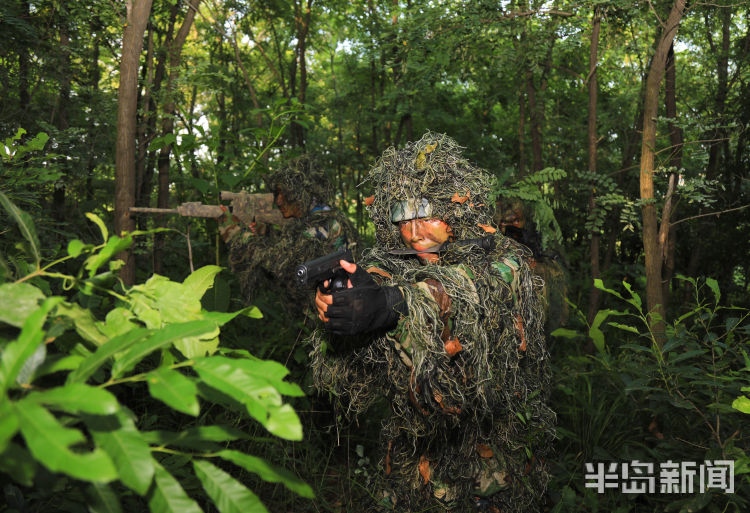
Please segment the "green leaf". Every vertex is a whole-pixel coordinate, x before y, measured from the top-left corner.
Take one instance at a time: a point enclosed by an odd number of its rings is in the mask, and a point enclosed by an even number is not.
[[[41,258],[40,245],[31,216],[27,213],[16,206],[4,193],[0,192],[0,203],[16,222],[23,236],[29,243],[35,262],[38,268]]]
[[[87,499],[86,503],[89,513],[122,513],[122,508],[117,495],[108,485],[99,483],[94,483],[87,487],[84,493]]]
[[[85,437],[80,431],[63,427],[54,416],[45,409],[32,401],[24,399],[15,404],[15,412],[19,419],[20,429],[28,448],[36,459],[50,470],[54,472],[63,472],[77,479],[94,482],[108,482],[117,478],[117,472],[109,456],[98,448],[90,452],[84,453],[70,451],[69,446],[87,441]]]
[[[96,326],[96,320],[90,310],[86,309],[75,303],[68,303],[66,302],[58,306],[56,314],[66,317],[72,320],[74,324],[76,332],[85,340],[90,342],[97,346],[103,345],[108,339]]]
[[[7,283],[0,285],[0,315],[0,322],[4,322],[20,329],[26,320],[34,311],[38,309],[40,301],[45,297],[41,290],[28,283],[22,282],[20,283]]]
[[[19,428],[18,418],[14,414],[11,402],[6,399],[1,401],[0,402],[0,452],[1,454]]]
[[[108,230],[105,224],[100,217],[95,214],[91,213],[85,213],[86,217],[91,221],[95,223],[99,228],[102,234],[103,242],[107,242],[109,237]]]
[[[67,251],[68,255],[75,258],[80,255],[83,250],[86,246],[80,239],[74,239],[68,242]]]
[[[179,372],[161,367],[147,374],[147,381],[150,394],[155,398],[163,402],[174,409],[196,417],[199,413],[199,405],[197,397],[197,386],[193,381]]]
[[[132,235],[128,234],[123,239],[116,235],[115,235],[108,239],[105,246],[97,253],[90,256],[86,261],[84,265],[85,269],[89,271],[89,278],[93,277],[98,269],[117,254],[126,249],[132,244]]]
[[[218,456],[256,474],[266,482],[275,483],[281,483],[291,491],[305,498],[314,498],[314,493],[311,487],[287,469],[276,467],[270,464],[261,458],[233,450],[224,450],[218,453]]]
[[[102,389],[78,383],[72,383],[64,386],[52,388],[41,392],[34,392],[28,395],[25,400],[39,404],[43,404],[53,409],[59,409],[74,414],[86,413],[96,415],[107,415],[115,413],[120,407],[116,398],[109,391]]]
[[[62,301],[62,297],[51,297],[46,299],[38,309],[27,318],[16,341],[12,342],[5,347],[0,358],[0,398],[4,395],[5,391],[14,383],[25,363],[35,352],[42,341],[44,334],[43,327],[49,312],[55,305]]]
[[[0,453],[0,473],[4,473],[23,486],[32,487],[37,467],[36,461],[32,455],[25,449],[12,442]]]
[[[183,285],[192,297],[198,300],[204,295],[207,290],[213,286],[215,276],[223,269],[221,267],[213,265],[208,265],[198,269],[192,273],[184,280]]]
[[[718,304],[720,300],[721,294],[717,280],[716,280],[712,278],[706,278],[706,285],[710,287],[713,292],[715,299],[716,304]]]
[[[614,295],[614,296],[624,300],[623,296],[616,291],[605,287],[602,280],[597,278],[598,279],[594,279],[594,286],[599,289],[608,293]]]
[[[732,408],[736,409],[745,414],[750,414],[750,399],[745,396],[738,396],[732,403]]]
[[[84,419],[97,445],[107,453],[114,463],[120,478],[123,483],[141,495],[145,495],[153,479],[155,462],[150,452],[150,448],[141,435],[134,423],[125,411],[120,410],[117,415],[102,417],[85,416]]]
[[[570,339],[582,336],[582,334],[575,330],[563,328],[557,328],[549,334],[555,337],[560,337]]]
[[[202,513],[202,510],[195,501],[188,496],[175,478],[160,465],[155,464],[154,485],[149,492],[148,499],[149,508],[151,512],[160,513]]]
[[[216,330],[216,324],[210,321],[200,320],[176,324],[169,325],[153,334],[148,339],[137,342],[120,357],[115,362],[112,369],[112,378],[118,378],[131,369],[144,358],[154,351],[160,348],[174,343],[185,338],[198,336]]]
[[[612,322],[606,323],[611,326],[619,329],[637,334],[639,334],[639,331],[635,327],[618,323]]]
[[[248,438],[247,434],[230,426],[216,425],[210,426],[198,426],[189,428],[180,432],[162,431],[146,431],[141,434],[148,443],[163,446],[171,445],[178,446],[193,447],[197,444],[209,442],[226,442]]]
[[[603,332],[597,328],[591,327],[589,330],[589,336],[594,344],[596,348],[600,353],[605,354],[605,341]]]
[[[144,328],[138,328],[113,338],[100,347],[91,355],[85,358],[78,368],[68,376],[68,382],[81,382],[87,379],[103,364],[117,353],[125,350],[140,341],[151,335],[153,332]]]
[[[81,355],[70,355],[66,356],[60,355],[56,355],[47,358],[43,364],[39,367],[35,373],[35,379],[47,375],[62,371],[72,371],[78,369],[84,359]]]
[[[275,435],[292,440],[300,440],[302,436],[301,423],[291,408],[282,407],[280,393],[276,386],[263,377],[246,372],[241,366],[241,361],[219,356],[212,357],[197,359],[194,367],[203,381],[209,386],[234,399],[245,405],[249,414]]]
[[[640,312],[641,310],[642,302],[640,296],[632,291],[631,285],[627,281],[623,281],[623,285],[629,293],[632,299],[626,301],[635,306]]]
[[[220,513],[267,513],[267,510],[260,500],[254,493],[238,482],[230,475],[207,461],[198,460],[193,462],[194,469],[204,488],[213,501]]]

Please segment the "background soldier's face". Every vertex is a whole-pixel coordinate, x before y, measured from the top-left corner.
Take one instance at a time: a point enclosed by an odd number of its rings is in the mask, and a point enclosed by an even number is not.
[[[426,218],[419,218],[399,222],[399,227],[402,239],[405,245],[418,251],[428,249],[439,245],[447,241],[451,236],[452,232],[450,226],[440,219]],[[417,255],[423,263],[438,261],[438,253],[418,253]]]
[[[274,201],[281,212],[284,218],[288,218],[293,217],[297,218],[302,217],[302,212],[301,208],[297,202],[291,201],[286,198],[282,190],[276,190],[275,197]]]

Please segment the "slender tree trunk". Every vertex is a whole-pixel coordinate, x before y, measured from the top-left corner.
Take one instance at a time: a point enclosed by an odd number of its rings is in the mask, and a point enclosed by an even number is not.
[[[69,128],[67,109],[70,99],[70,93],[71,89],[70,82],[70,40],[64,18],[61,19],[60,34],[60,48],[61,62],[60,89],[57,104],[55,125],[61,132]],[[66,218],[66,185],[69,181],[69,176],[70,168],[64,158],[61,163],[61,170],[64,176],[55,185],[53,200],[52,217],[59,222],[64,222]]]
[[[593,13],[588,78],[589,76],[588,90],[589,94],[588,109],[588,168],[591,173],[597,173],[597,103],[598,85],[597,81],[598,49],[601,20],[600,7],[596,6]],[[591,282],[587,320],[590,325],[593,321],[599,306],[600,296],[600,290],[594,286],[594,280],[600,279],[600,235],[599,230],[595,228],[591,234],[590,254],[591,276]],[[593,215],[597,208],[594,184],[592,188],[589,199],[589,212]]]
[[[526,83],[530,120],[530,127],[532,146],[532,173],[543,169],[542,158],[541,123],[536,97],[536,89],[533,78],[533,73],[531,69],[527,69],[526,74]]]
[[[518,145],[519,149],[519,173],[518,177],[521,178],[525,176],[527,171],[526,153],[525,144],[525,133],[526,111],[526,100],[523,91],[519,91],[519,120],[518,135],[519,141]]]
[[[181,52],[193,23],[196,12],[201,0],[192,0],[188,5],[184,20],[174,40],[169,47],[169,71],[167,80],[166,97],[163,110],[162,131],[163,136],[174,133],[174,120],[176,109],[176,103],[174,98],[176,82],[179,76]],[[161,148],[158,160],[159,173],[158,178],[158,189],[157,208],[169,208],[169,179],[171,144],[167,144]],[[154,239],[154,273],[163,273],[163,251],[164,239],[162,233],[157,233]]]
[[[89,99],[89,104],[93,104],[94,101],[98,101],[97,96],[100,77],[101,72],[99,66],[99,40],[98,35],[101,29],[101,23],[96,16],[90,22],[90,32],[97,35],[94,39],[93,46],[89,63],[89,86],[90,90]],[[87,138],[89,142],[89,152],[87,165],[86,184],[86,188],[84,192],[84,196],[87,203],[93,199],[93,181],[94,171],[96,164],[94,156],[95,140],[99,134],[93,118],[89,122]]]
[[[118,113],[116,146],[114,227],[117,234],[134,230],[134,224],[128,209],[134,205],[135,193],[135,146],[139,61],[145,29],[151,10],[152,0],[127,0],[127,23],[124,28],[120,69],[120,82],[118,94]],[[135,278],[135,266],[132,252],[128,248],[117,256],[126,263],[120,270],[120,277],[126,286],[133,285]]]
[[[644,203],[642,208],[643,228],[643,241],[645,254],[647,306],[650,314],[658,314],[658,317],[650,317],[650,325],[658,344],[663,345],[665,338],[664,326],[665,314],[662,292],[662,255],[658,237],[659,233],[653,182],[656,138],[656,126],[660,85],[663,77],[668,53],[678,28],[685,6],[685,0],[676,0],[672,8],[657,46],[649,69],[644,100],[644,113],[640,168],[640,195]]]
[[[676,66],[674,50],[674,44],[669,49],[666,65],[665,88],[665,104],[666,116],[669,120],[671,150],[670,165],[673,169],[669,176],[669,187],[663,210],[659,239],[664,261],[662,296],[665,310],[669,304],[671,289],[671,283],[674,273],[676,241],[676,227],[670,227],[673,195],[677,185],[679,171],[681,167],[683,144],[683,135],[682,130],[676,123],[677,114],[676,99]]]

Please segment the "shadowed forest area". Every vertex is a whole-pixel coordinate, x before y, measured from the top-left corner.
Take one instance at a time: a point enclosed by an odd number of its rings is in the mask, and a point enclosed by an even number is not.
[[[387,148],[400,148],[430,131],[455,138],[467,159],[493,176],[496,224],[519,227],[539,263],[554,262],[556,272],[545,276],[549,308],[546,336],[553,369],[549,405],[558,418],[543,512],[745,512],[750,506],[750,6],[743,0],[558,1],[410,0],[138,0],[114,1],[4,0],[0,7],[0,512],[375,512],[380,403],[360,421],[347,424],[311,387],[307,338],[316,322],[274,288],[265,288],[249,303],[223,237],[222,219],[135,210],[176,208],[190,202],[231,207],[222,191],[271,193],[266,178],[295,157],[311,156],[331,183],[332,205],[349,219],[366,248],[375,242],[365,202],[374,192],[367,173]],[[733,476],[662,491],[667,463],[695,463],[695,473],[732,462]],[[636,462],[652,463],[656,489],[624,494],[621,467]],[[591,486],[599,463],[617,466],[601,489]]]

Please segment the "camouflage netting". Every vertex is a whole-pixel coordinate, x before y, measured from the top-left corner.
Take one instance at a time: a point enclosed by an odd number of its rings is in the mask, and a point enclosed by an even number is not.
[[[282,292],[284,302],[291,310],[300,311],[299,305],[311,303],[310,290],[299,287],[294,278],[294,271],[297,265],[336,250],[346,244],[351,248],[355,248],[358,235],[351,223],[344,215],[334,209],[316,208],[329,203],[333,196],[332,189],[325,173],[317,169],[309,157],[303,156],[292,161],[285,167],[269,176],[266,181],[271,190],[280,187],[288,201],[295,201],[306,214],[278,227],[271,227],[264,235],[252,235],[247,229],[230,242],[229,261],[231,269],[238,277],[245,300],[250,304],[259,293],[265,290],[278,290]]]
[[[484,496],[490,511],[515,512],[538,511],[548,478],[545,463],[553,432],[554,414],[546,404],[550,381],[548,356],[542,332],[543,310],[541,280],[533,275],[527,262],[531,254],[525,247],[499,234],[494,235],[495,247],[490,253],[475,245],[450,247],[436,264],[423,265],[414,257],[401,257],[388,254],[390,248],[403,247],[394,224],[390,222],[390,202],[416,197],[427,198],[433,206],[433,216],[446,220],[459,239],[485,237],[493,210],[485,204],[490,180],[460,156],[460,148],[447,136],[429,133],[403,150],[388,150],[369,175],[376,192],[370,212],[376,225],[377,247],[364,253],[360,265],[378,267],[376,275],[384,284],[401,287],[409,310],[394,330],[360,336],[356,341],[317,330],[310,339],[314,382],[317,388],[330,394],[349,419],[366,411],[378,397],[387,397],[393,410],[382,426],[380,463],[383,473],[378,492],[395,511],[419,511],[436,505],[455,512],[472,511],[471,496]]]

